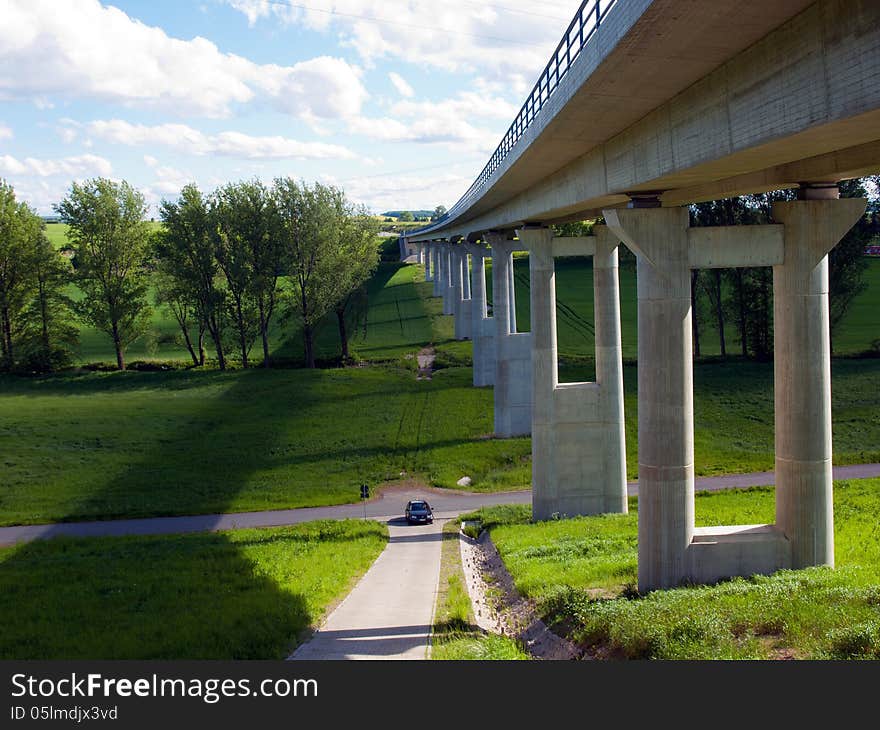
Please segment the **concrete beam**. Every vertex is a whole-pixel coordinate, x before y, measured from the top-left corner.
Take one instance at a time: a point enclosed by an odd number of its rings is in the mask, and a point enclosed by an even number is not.
[[[596,240],[595,236],[586,236],[584,237],[555,237],[552,242],[553,250],[553,256],[557,258],[566,257],[593,256],[596,252]]]
[[[737,226],[710,226],[689,228],[687,232],[689,250],[688,261],[690,269],[728,268],[771,266],[783,263],[784,228],[780,225],[741,225]]]

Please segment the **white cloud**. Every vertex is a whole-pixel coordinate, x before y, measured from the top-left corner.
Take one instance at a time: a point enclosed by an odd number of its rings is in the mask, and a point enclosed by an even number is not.
[[[500,97],[481,96],[474,92],[462,92],[453,98],[429,102],[402,100],[391,107],[390,112],[393,116],[378,118],[360,117],[348,120],[348,131],[377,140],[391,142],[410,142],[419,144],[442,145],[456,152],[490,154],[495,148],[518,109]]]
[[[16,176],[25,175],[41,177],[48,177],[62,175],[67,177],[80,178],[92,176],[109,177],[112,172],[112,165],[107,159],[94,155],[87,154],[76,156],[72,156],[56,159],[42,159],[30,157],[20,160],[9,155],[0,155],[0,173]]]
[[[390,80],[399,93],[406,98],[410,98],[414,96],[415,92],[412,86],[398,74],[395,72],[390,72],[388,75]]]
[[[49,97],[94,98],[134,107],[152,107],[183,115],[193,114],[211,117],[229,116],[236,105],[261,102],[306,119],[344,117],[358,112],[367,95],[360,80],[360,70],[341,59],[322,57],[288,66],[255,63],[236,54],[222,53],[214,43],[200,36],[187,41],[170,37],[161,28],[144,25],[113,6],[103,7],[98,0],[0,0],[0,99],[28,99],[39,105],[50,104]]]
[[[11,139],[14,135],[12,129],[9,127],[0,123],[0,140],[5,139]]]
[[[472,181],[472,176],[450,172],[428,176],[408,175],[370,176],[340,182],[329,176],[324,178],[325,182],[342,184],[349,199],[365,205],[374,212],[381,212],[392,208],[415,209],[432,209],[440,204],[450,207],[468,187]]]
[[[82,126],[86,133],[108,142],[131,146],[165,146],[178,152],[202,156],[213,155],[247,159],[353,159],[357,156],[350,150],[339,145],[313,142],[303,142],[279,136],[254,136],[234,131],[226,131],[215,134],[207,134],[183,124],[171,124],[153,125],[133,124],[123,120],[94,120]]]
[[[445,0],[441,3],[422,2],[390,3],[385,0],[309,0],[306,7],[295,8],[283,2],[264,0],[225,0],[228,4],[245,15],[251,27],[261,20],[299,25],[317,31],[335,31],[342,43],[355,49],[367,64],[383,58],[398,58],[414,64],[425,65],[450,71],[478,71],[489,79],[503,80],[506,89],[520,95],[526,92],[548,60],[577,8],[575,1],[566,9],[538,4],[531,0],[506,0],[503,5],[483,5],[473,0]]]

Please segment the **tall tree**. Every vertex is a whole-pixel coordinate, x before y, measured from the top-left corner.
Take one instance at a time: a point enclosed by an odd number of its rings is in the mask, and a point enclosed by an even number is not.
[[[280,248],[274,232],[278,227],[273,222],[274,216],[267,192],[260,182],[229,183],[216,191],[212,197],[213,232],[216,258],[224,274],[229,294],[231,318],[237,336],[243,367],[248,367],[249,353],[258,335],[263,339],[264,365],[269,365],[268,332],[278,293],[278,280],[281,274]]]
[[[82,319],[111,337],[115,349],[118,369],[125,370],[125,349],[148,329],[151,311],[146,296],[148,288],[145,267],[148,250],[149,230],[145,220],[147,208],[143,195],[124,181],[119,183],[101,177],[80,183],[73,182],[68,196],[54,208],[69,229],[68,235],[77,255],[77,281],[85,296],[77,305],[77,312]]]
[[[0,181],[0,353],[4,369],[12,369],[16,359],[16,345],[22,326],[21,316],[28,302],[32,287],[28,269],[29,263],[28,240],[37,233],[37,220],[27,207],[16,200],[14,189],[4,181]]]
[[[220,370],[226,370],[226,359],[224,334],[226,326],[226,293],[222,285],[218,262],[215,256],[212,223],[207,202],[195,184],[188,184],[182,190],[177,202],[163,201],[159,211],[165,228],[155,240],[157,265],[164,274],[174,280],[179,292],[188,291],[191,295],[199,330],[206,330],[213,343]]]
[[[376,269],[379,257],[378,224],[365,208],[355,208],[346,204],[336,255],[338,262],[335,268],[337,275],[333,282],[339,293],[339,298],[334,307],[336,315],[341,347],[341,358],[346,361],[350,356],[348,344],[349,340],[346,320],[349,309],[354,301],[359,300],[365,305],[366,292],[363,286]]]

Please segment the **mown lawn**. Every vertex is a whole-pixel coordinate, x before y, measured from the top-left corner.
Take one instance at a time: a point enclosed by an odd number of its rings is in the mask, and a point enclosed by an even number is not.
[[[738,578],[711,586],[680,588],[637,595],[637,500],[631,500],[629,515],[607,515],[531,524],[529,507],[493,508],[480,514],[520,591],[537,602],[545,619],[584,648],[589,656],[601,658],[636,658],[667,659],[880,658],[880,500],[880,479],[841,481],[835,484],[835,531],[836,569],[814,568],[798,571],[780,571],[769,577]],[[696,525],[773,523],[774,519],[774,490],[770,488],[698,494],[696,498]]]
[[[320,521],[291,527],[179,536],[59,539],[0,549],[0,614],[3,618],[0,634],[0,659],[281,659],[287,657],[311,627],[319,623],[329,607],[342,598],[386,546],[387,528],[374,521]]]

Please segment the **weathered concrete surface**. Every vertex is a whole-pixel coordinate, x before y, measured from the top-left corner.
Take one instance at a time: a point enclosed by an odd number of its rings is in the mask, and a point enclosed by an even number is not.
[[[634,0],[617,4],[551,98],[476,201],[466,211],[431,228],[429,235],[465,234],[494,229],[512,229],[530,220],[545,223],[589,217],[602,209],[626,204],[628,191],[661,190],[664,206],[797,185],[802,180],[834,180],[878,172],[880,163],[880,3],[855,0],[720,0],[706,4],[682,0]]]
[[[627,511],[622,368],[617,277],[617,243],[604,229],[601,238],[578,239],[579,246],[563,238],[554,238],[549,228],[518,229],[518,238],[530,251],[533,406],[532,425],[533,519]],[[593,282],[595,293],[597,381],[589,383],[559,383],[556,329],[556,308],[554,255],[557,251],[571,255],[594,254]]]
[[[452,252],[454,289],[453,300],[454,336],[456,340],[471,339],[471,305],[469,275],[466,250],[460,245],[455,245]]]
[[[790,541],[792,549],[792,567],[799,568],[815,565],[834,565],[832,470],[831,378],[827,255],[864,212],[866,201],[859,199],[828,199],[773,203],[772,218],[783,225],[785,232],[785,262],[773,267],[774,297],[774,366],[777,524]]]
[[[496,326],[495,335],[494,424],[495,435],[502,438],[525,435],[531,433],[532,409],[532,396],[531,333],[512,333],[511,328],[511,307],[512,297],[510,292],[512,263],[511,255],[515,244],[494,234],[486,234],[486,239],[492,247],[493,269],[493,317]]]
[[[495,373],[495,319],[488,317],[487,302],[485,258],[491,254],[487,248],[480,246],[468,246],[472,260],[471,279],[472,283],[471,316],[471,328],[473,347],[473,386],[478,387],[494,385]]]
[[[637,255],[638,337],[638,428],[640,492],[639,503],[639,589],[643,591],[676,585],[688,574],[687,550],[693,536],[694,522],[693,372],[692,365],[690,276],[688,264],[688,212],[685,208],[659,209],[606,211],[605,219],[610,229]]]
[[[290,658],[296,660],[403,659],[418,660],[428,658],[429,642],[439,577],[442,536],[442,520],[435,520],[433,525],[411,526],[399,519],[389,523],[390,540],[386,548],[351,592],[327,618],[310,640],[300,645]]]

